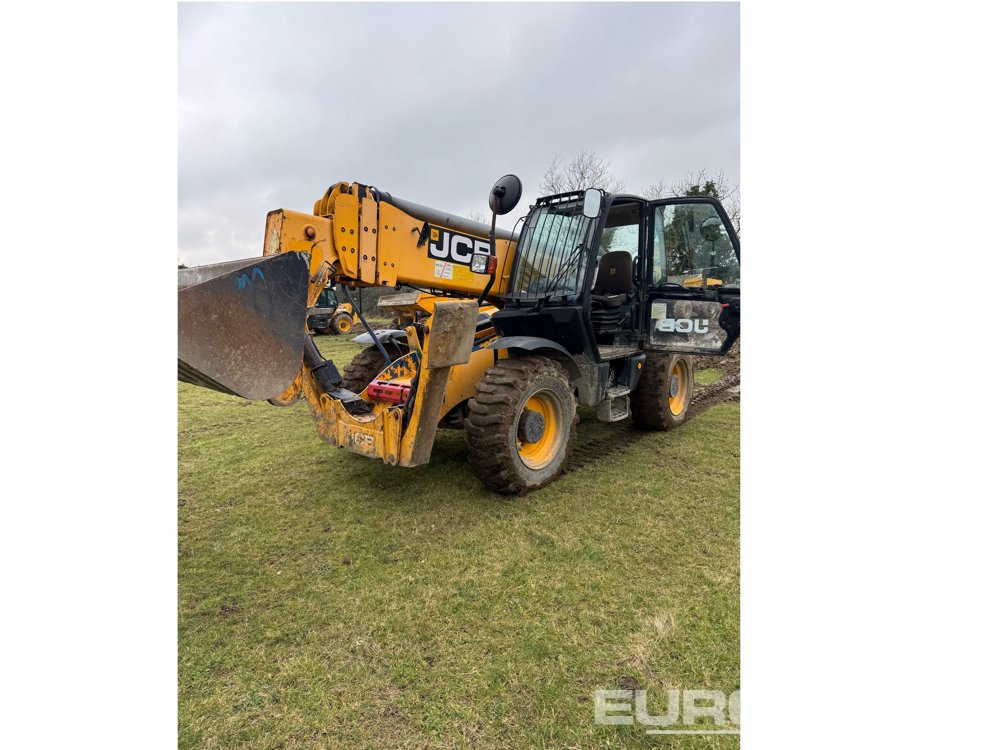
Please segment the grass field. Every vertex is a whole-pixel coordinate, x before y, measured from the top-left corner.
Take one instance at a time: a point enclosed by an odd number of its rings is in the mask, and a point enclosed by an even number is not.
[[[629,422],[604,425],[584,411],[569,472],[554,484],[528,496],[506,500],[483,490],[466,463],[463,432],[440,431],[430,465],[413,469],[391,468],[328,446],[317,437],[304,403],[282,410],[179,383],[179,747],[184,748],[508,748],[737,747],[738,737],[648,737],[639,726],[594,726],[593,690],[648,687],[651,713],[660,713],[666,687],[730,690],[739,687],[739,404],[719,403],[674,432],[647,434],[633,430]],[[346,337],[320,337],[320,349],[342,367],[359,347]],[[720,374],[704,370],[697,382],[708,383]]]

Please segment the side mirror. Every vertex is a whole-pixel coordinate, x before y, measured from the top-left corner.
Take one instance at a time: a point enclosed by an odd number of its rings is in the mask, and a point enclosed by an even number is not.
[[[491,190],[489,201],[490,209],[497,215],[505,215],[514,209],[519,201],[522,193],[522,183],[518,177],[511,174],[501,178],[496,182]]]
[[[493,284],[495,279],[497,259],[496,254],[496,217],[508,213],[514,209],[519,201],[522,193],[522,183],[516,175],[508,174],[498,180],[490,191],[489,204],[492,214],[492,219],[489,237],[490,251],[486,265],[482,266],[483,261],[479,261],[474,257],[472,270],[476,273],[489,273],[490,277],[478,299],[478,304],[481,306]]]
[[[714,217],[710,217],[703,222],[700,227],[700,232],[704,240],[715,242],[720,239],[723,231],[721,219]]]
[[[585,218],[594,219],[600,215],[601,201],[602,196],[601,191],[595,188],[590,188],[584,193],[583,214]]]

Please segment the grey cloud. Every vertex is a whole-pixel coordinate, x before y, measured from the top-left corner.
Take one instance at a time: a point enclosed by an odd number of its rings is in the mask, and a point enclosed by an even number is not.
[[[612,169],[636,191],[661,177],[670,182],[695,169],[724,170],[734,183],[739,183],[739,9],[730,3],[542,4],[213,4],[189,3],[179,6],[179,254],[186,264],[197,264],[259,254],[266,211],[280,206],[307,212],[329,184],[340,180],[361,181],[418,202],[461,214],[485,209],[487,190],[497,176],[513,171],[526,182],[522,210],[535,198],[544,169],[555,155],[570,157],[583,147],[612,162]]]

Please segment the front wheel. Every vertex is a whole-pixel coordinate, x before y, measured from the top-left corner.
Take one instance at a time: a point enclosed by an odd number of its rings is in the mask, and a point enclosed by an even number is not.
[[[375,346],[369,346],[356,354],[345,368],[343,374],[342,387],[355,393],[361,393],[371,382],[378,375],[386,368],[387,364],[380,350]],[[390,357],[399,358],[409,352],[408,347],[395,340],[388,340],[384,345]]]
[[[655,353],[648,353],[636,388],[632,395],[632,418],[640,428],[648,430],[667,430],[683,424],[686,420],[694,385],[694,371],[693,360],[690,356]]]
[[[469,415],[466,421],[466,440],[473,472],[486,486],[500,494],[521,494],[547,485],[561,474],[569,457],[577,423],[576,402],[566,371],[556,362],[540,355],[502,360],[484,374],[476,386],[476,394],[469,402]]]
[[[340,312],[335,318],[334,323],[337,331],[342,334],[348,333],[351,329],[353,325],[353,321],[349,315]]]

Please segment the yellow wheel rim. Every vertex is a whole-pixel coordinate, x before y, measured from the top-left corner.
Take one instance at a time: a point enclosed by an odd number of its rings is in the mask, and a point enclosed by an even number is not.
[[[675,417],[682,414],[686,406],[689,380],[689,372],[685,360],[678,359],[674,364],[671,370],[668,387],[668,408]]]
[[[351,327],[351,323],[346,319],[340,319],[337,324],[338,329],[343,333],[345,333],[349,331]]]
[[[522,441],[519,436],[515,436],[518,455],[524,464],[531,469],[542,469],[557,457],[562,438],[564,427],[555,394],[546,390],[535,392],[526,402],[522,411],[532,411],[541,415],[544,421],[541,437],[533,443]]]

